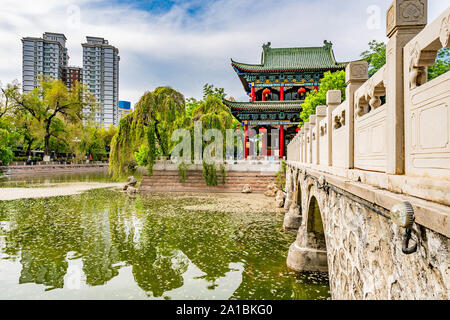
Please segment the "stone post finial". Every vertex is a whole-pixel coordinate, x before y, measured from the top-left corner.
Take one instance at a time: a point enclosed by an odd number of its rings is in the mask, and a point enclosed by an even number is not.
[[[345,69],[346,75],[346,83],[347,85],[351,83],[358,83],[358,82],[362,83],[368,80],[368,65],[367,61],[353,61],[355,62],[350,62],[346,67],[346,71]]]
[[[342,102],[341,101],[342,94],[340,90],[329,90],[327,93],[326,97],[327,105],[338,105]]]
[[[322,117],[326,116],[327,112],[327,106],[326,106],[320,105],[322,106],[317,106],[316,109],[316,113],[317,117]]]
[[[425,26],[427,23],[427,12],[428,0],[394,0],[392,4],[388,10],[386,16],[386,33],[389,38],[400,28],[406,27],[417,26]]]

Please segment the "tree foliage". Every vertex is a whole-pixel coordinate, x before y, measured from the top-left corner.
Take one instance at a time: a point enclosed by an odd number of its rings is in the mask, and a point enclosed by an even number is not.
[[[71,124],[80,123],[83,119],[83,108],[87,107],[93,110],[96,106],[89,104],[91,101],[84,98],[91,95],[85,86],[78,83],[69,91],[65,85],[61,80],[53,80],[41,77],[39,82],[39,86],[27,94],[23,95],[15,94],[13,97],[17,110],[28,114],[37,121],[39,130],[43,138],[43,148],[46,155],[50,155],[50,142],[51,138],[59,140],[63,140],[67,133],[65,123]]]
[[[435,64],[434,65],[429,67],[428,70],[428,80],[431,80],[445,73],[450,70],[450,48],[441,48],[438,52]]]
[[[386,64],[386,44],[383,42],[378,42],[375,40],[369,42],[369,49],[361,53],[361,57],[368,62],[369,66],[369,78],[373,75]],[[438,52],[435,63],[433,66],[428,67],[428,80],[431,80],[445,73],[450,70],[450,48],[441,48]]]
[[[361,58],[368,62],[368,67],[369,79],[373,75],[386,64],[386,44],[383,42],[377,42],[376,40],[372,40],[369,44],[369,49],[361,53]]]
[[[135,110],[120,121],[118,132],[113,138],[111,143],[110,164],[109,170],[116,178],[125,176],[132,171],[133,164],[137,162],[135,154],[143,144],[147,145],[149,148],[150,165],[156,154],[158,148],[163,156],[169,156],[173,145],[171,138],[173,131],[188,124],[185,114],[185,101],[183,95],[170,87],[159,87],[151,92],[146,92],[135,106]],[[153,149],[152,144],[153,138],[155,147]]]
[[[338,71],[333,73],[329,72],[325,73],[318,91],[311,91],[307,93],[304,103],[302,105],[302,111],[300,115],[303,122],[302,125],[309,120],[310,115],[315,114],[317,106],[322,105],[326,105],[326,95],[329,90],[340,90],[342,94],[342,101],[345,100],[345,90],[346,86],[345,79],[345,71]]]
[[[12,132],[4,119],[0,118],[0,165],[6,166],[13,161],[14,157],[12,150],[14,143],[18,136]]]

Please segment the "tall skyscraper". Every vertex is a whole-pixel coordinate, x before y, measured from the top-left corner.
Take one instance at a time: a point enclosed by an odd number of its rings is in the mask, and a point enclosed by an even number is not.
[[[40,74],[56,79],[63,79],[64,70],[67,66],[69,58],[66,46],[66,38],[64,34],[58,33],[45,32],[42,38],[28,37],[22,38],[23,56],[23,76],[22,81],[24,94],[29,92],[38,85],[37,80]]]
[[[118,103],[119,75],[119,50],[115,47],[109,44],[104,38],[94,37],[87,37],[87,43],[82,44],[83,50],[83,82],[88,86],[90,90],[96,97],[101,106],[96,116],[96,120],[104,126],[112,125],[117,125],[119,120]]]

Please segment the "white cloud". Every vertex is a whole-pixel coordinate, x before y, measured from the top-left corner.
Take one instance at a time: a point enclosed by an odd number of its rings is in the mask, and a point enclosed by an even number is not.
[[[0,17],[0,81],[6,82],[21,78],[21,36],[40,36],[46,31],[66,33],[71,65],[81,65],[81,44],[87,35],[102,36],[119,48],[121,58],[120,67],[120,99],[129,100],[134,104],[145,90],[151,90],[160,85],[170,85],[187,96],[201,97],[202,85],[207,82],[225,88],[229,94],[239,99],[246,98],[241,85],[230,65],[230,58],[246,62],[259,62],[262,42],[272,41],[272,47],[304,46],[319,46],[326,39],[332,41],[337,59],[343,61],[356,60],[372,39],[385,40],[384,14],[391,0],[376,0],[364,2],[356,0],[346,1],[322,0],[318,1],[294,0],[235,0],[208,2],[195,14],[188,13],[189,7],[186,3],[177,4],[168,12],[161,14],[153,14],[128,5],[121,5],[101,0],[92,1],[66,0],[25,1],[3,0]],[[379,6],[381,14],[381,29],[371,29],[367,27],[367,8],[372,5]],[[448,6],[449,0],[429,0],[429,20],[433,19]],[[74,5],[80,8],[80,28],[73,28],[73,12],[67,9]]]

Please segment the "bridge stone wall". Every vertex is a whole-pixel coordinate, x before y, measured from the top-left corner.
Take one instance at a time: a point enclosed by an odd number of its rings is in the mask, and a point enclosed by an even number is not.
[[[315,179],[308,177],[304,180],[305,168],[294,164],[288,164],[287,184],[296,185],[301,191],[301,199],[292,203],[289,209],[298,204],[301,214],[301,222],[296,242],[291,246],[288,258],[288,266],[297,271],[314,270],[329,271],[330,288],[333,299],[448,299],[450,290],[450,260],[449,239],[445,236],[416,224],[413,229],[413,240],[419,242],[417,253],[406,255],[402,253],[402,240],[403,230],[394,224],[391,220],[332,190],[326,191],[318,189]],[[313,234],[311,221],[319,218],[310,215],[318,214],[310,209],[313,198],[317,199],[320,215],[320,219],[323,223],[326,247],[322,247],[322,255],[317,254],[317,236]],[[322,268],[317,266],[322,259]],[[310,170],[308,174],[313,174]]]

